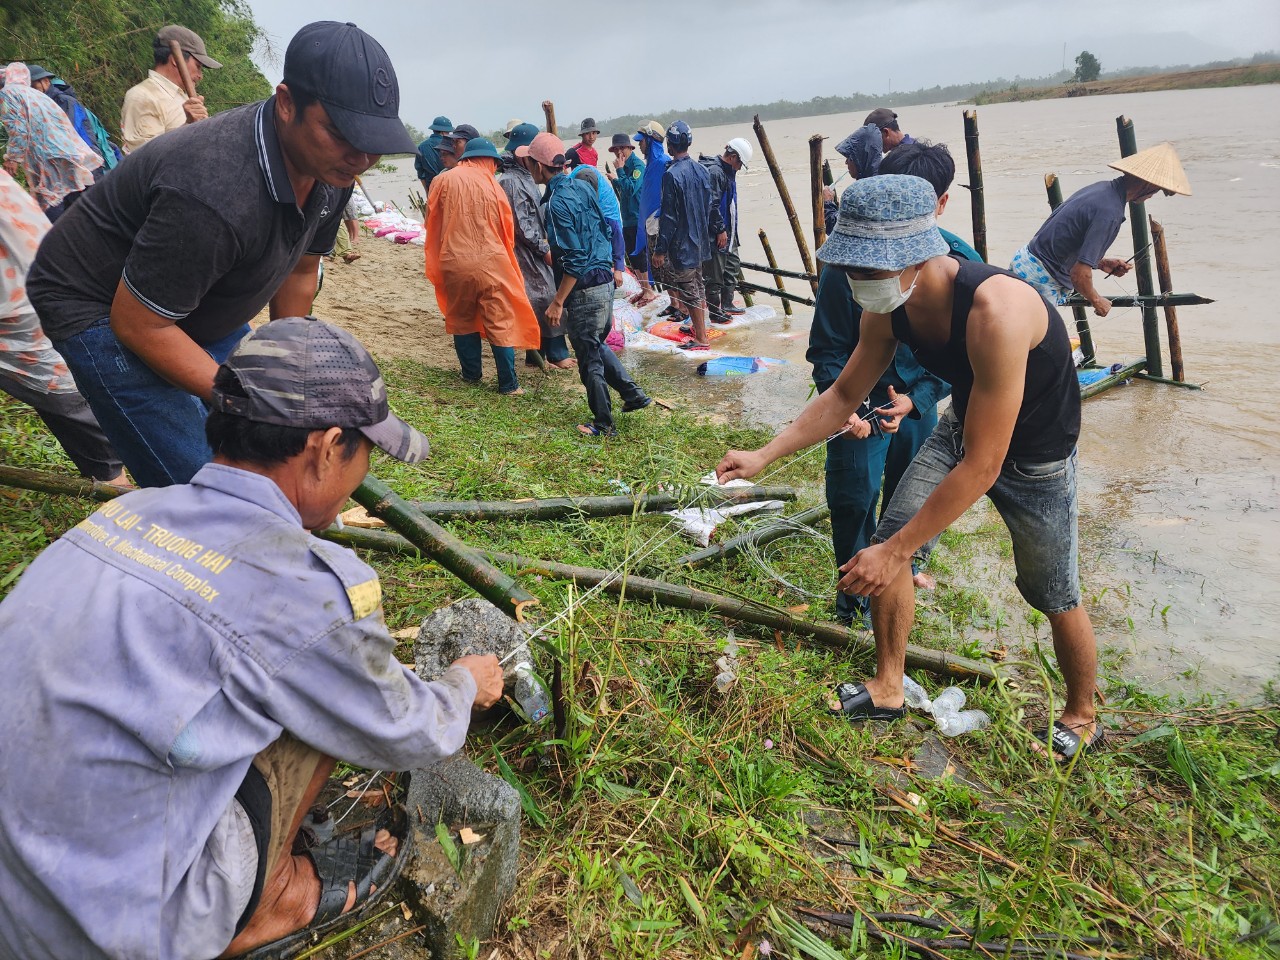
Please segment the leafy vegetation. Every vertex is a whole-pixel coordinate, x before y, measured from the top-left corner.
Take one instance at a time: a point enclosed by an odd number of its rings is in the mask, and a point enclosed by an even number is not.
[[[1076,68],[1072,77],[1073,82],[1088,82],[1098,79],[1101,73],[1101,65],[1097,58],[1090,52],[1086,50],[1077,55],[1075,59]]]
[[[80,0],[74,3],[49,3],[38,0],[6,0],[0,8],[0,64],[15,60],[39,63],[74,85],[83,103],[100,117],[112,134],[118,134],[120,109],[126,89],[143,79],[153,62],[152,45],[156,31],[171,22],[189,27],[204,39],[210,55],[224,65],[221,70],[206,70],[199,88],[211,114],[270,95],[270,86],[250,57],[263,37],[245,0]]]
[[[707,615],[600,597],[579,604],[567,585],[516,571],[550,616],[567,611],[537,651],[542,673],[563,664],[567,722],[562,736],[503,717],[473,730],[468,750],[483,766],[519,786],[525,807],[520,885],[491,944],[465,944],[467,955],[542,958],[740,958],[760,955],[767,940],[776,958],[905,957],[909,938],[936,937],[977,955],[1263,958],[1277,952],[1280,878],[1280,709],[1272,693],[1241,707],[1227,701],[1180,703],[1132,687],[1115,652],[1103,658],[1110,751],[1066,770],[1033,756],[1028,730],[1043,727],[1062,693],[1044,622],[1014,599],[1006,607],[1008,541],[995,514],[979,509],[945,537],[933,567],[941,587],[923,600],[915,642],[1002,662],[1002,683],[966,689],[971,702],[993,716],[991,728],[956,740],[940,740],[925,720],[862,729],[826,718],[818,704],[832,681],[866,674],[870,657],[756,633]],[[571,378],[526,376],[526,396],[514,403],[459,383],[454,373],[394,361],[383,365],[395,410],[431,435],[434,456],[414,468],[379,459],[374,472],[413,498],[504,498],[606,493],[696,481],[727,447],[757,444],[763,435],[739,425],[652,410],[623,416],[619,440],[582,440],[571,427],[585,411],[579,390],[560,389]],[[454,523],[453,532],[481,547],[599,567],[644,569],[678,580],[670,564],[688,545],[661,516],[538,523]],[[93,508],[88,503],[4,490],[0,494],[0,593],[39,549]],[[406,627],[469,591],[432,563],[368,554],[382,576],[388,625]],[[30,410],[0,398],[0,460],[20,466],[68,471],[71,467]],[[689,573],[691,581],[779,605],[800,603],[742,560]],[[767,479],[803,488],[802,509],[821,497],[821,452],[793,457]],[[816,548],[803,546],[774,557],[781,574],[826,591],[832,578]],[[712,682],[731,627],[739,645],[737,683],[722,695]],[[1085,583],[1089,605],[1125,603],[1123,585]],[[646,386],[659,396],[677,396],[683,386],[646,375]],[[808,615],[829,618],[829,604],[816,600]],[[943,680],[917,676],[934,693]]]

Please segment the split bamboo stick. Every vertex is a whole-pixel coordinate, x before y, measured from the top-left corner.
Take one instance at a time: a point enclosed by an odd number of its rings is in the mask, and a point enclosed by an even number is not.
[[[772,527],[763,523],[759,528],[742,534],[720,544],[713,545],[690,553],[677,559],[674,563],[674,567],[688,566],[692,567],[710,560],[724,559],[735,555],[748,545],[762,546],[787,536],[792,532],[783,526]],[[823,503],[786,519],[795,523],[810,524],[820,521],[829,515],[829,507]]]
[[[697,486],[680,493],[664,493],[641,496],[564,497],[518,501],[418,501],[412,505],[423,514],[434,519],[481,520],[505,519],[536,520],[558,519],[577,515],[595,517],[628,516],[635,513],[656,512],[680,509],[694,502],[701,506],[713,506],[763,502],[771,500],[795,501],[798,492],[793,488],[781,486],[730,487],[720,488]]]
[[[802,280],[811,282],[819,278],[815,275],[796,271],[792,271],[781,268],[772,267],[746,262],[739,264],[744,268],[774,276],[778,276]]]
[[[740,281],[742,287],[747,289],[777,297],[783,300],[784,312],[790,315],[791,311],[789,307],[790,303],[797,303],[811,307],[816,304],[813,299],[797,295],[781,290],[776,290],[746,281]]]
[[[757,113],[754,118],[753,127],[770,171],[776,185],[795,238],[804,268],[809,273],[815,273],[814,266],[801,225],[787,187],[770,145],[766,132]],[[815,280],[812,285],[815,293],[817,288]]]
[[[420,513],[409,503],[401,498],[384,482],[370,475],[357,488],[352,497],[372,514],[381,518],[423,553],[435,560],[517,622],[524,622],[525,608],[539,603],[537,598],[528,593],[512,578],[491,564],[478,552]]]
[[[66,495],[102,501],[113,499],[136,488],[118,487],[108,483],[92,479],[65,476],[58,474],[0,465],[0,485],[41,492]]]
[[[785,285],[778,271],[777,262],[764,229],[760,227],[758,234],[761,243],[768,263],[775,280],[777,288],[783,300],[783,309],[786,316],[791,316],[793,311],[785,293]],[[760,292],[770,292],[745,281],[739,281],[744,288],[756,289]]]

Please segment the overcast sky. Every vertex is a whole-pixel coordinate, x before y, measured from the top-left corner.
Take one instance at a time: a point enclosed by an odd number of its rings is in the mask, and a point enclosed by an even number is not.
[[[399,76],[402,119],[424,129],[437,113],[488,131],[514,116],[541,123],[541,101],[554,100],[559,123],[631,113],[665,113],[674,109],[877,92],[1022,76],[1037,77],[1055,72],[1084,48],[1096,54],[1105,69],[1212,61],[1280,48],[1280,4],[1275,0],[1078,0],[1066,5],[1035,0],[987,0],[969,5],[945,0],[663,0],[520,2],[509,0],[421,0],[415,3],[380,0],[247,0],[270,45],[258,63],[270,81],[279,81],[287,42],[300,26],[315,19],[353,20],[387,48]]]

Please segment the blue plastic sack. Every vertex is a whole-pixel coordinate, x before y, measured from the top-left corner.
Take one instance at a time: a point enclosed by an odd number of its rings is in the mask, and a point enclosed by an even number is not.
[[[766,357],[722,356],[710,359],[698,365],[697,371],[699,375],[708,376],[734,376],[752,374],[766,370],[773,366],[782,364],[787,361]]]

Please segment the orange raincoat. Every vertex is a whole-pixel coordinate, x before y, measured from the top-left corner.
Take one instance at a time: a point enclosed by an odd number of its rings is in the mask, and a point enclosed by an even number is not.
[[[510,203],[494,176],[495,162],[488,158],[467,159],[433,180],[428,196],[425,245],[425,274],[434,286],[438,305],[445,317],[446,332],[454,336],[478,333],[495,346],[537,350],[542,336],[514,252],[514,222]]]

